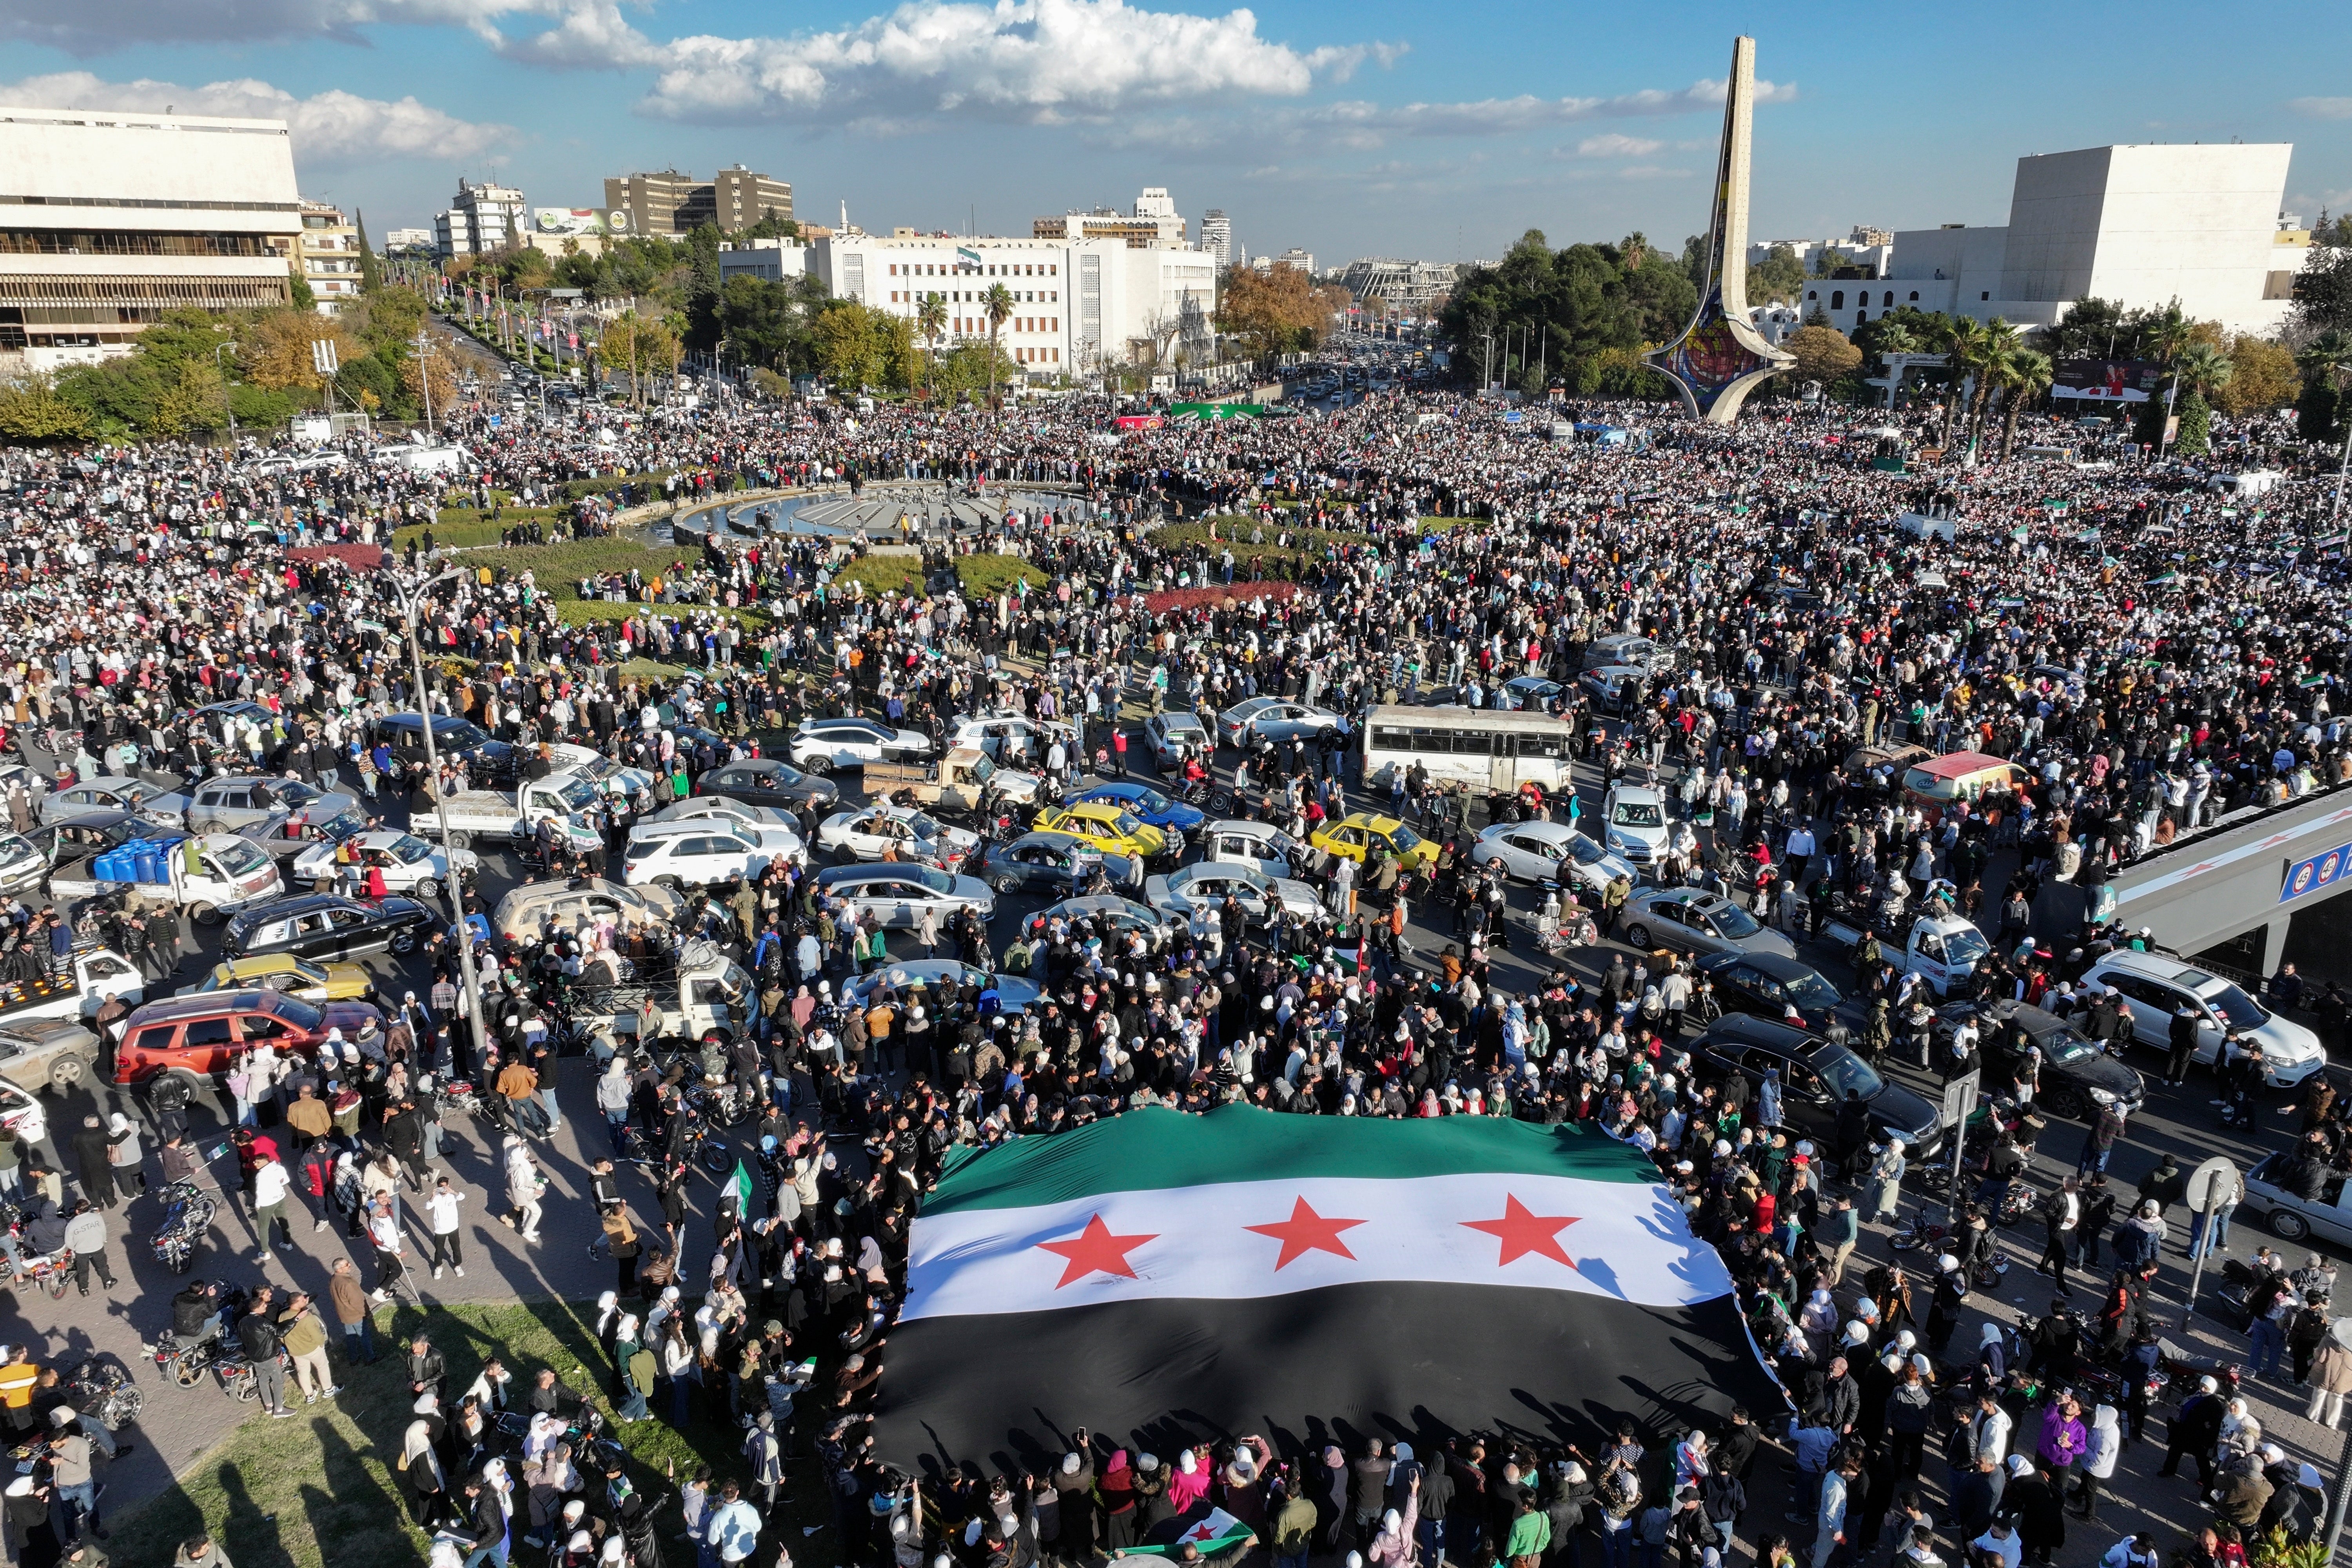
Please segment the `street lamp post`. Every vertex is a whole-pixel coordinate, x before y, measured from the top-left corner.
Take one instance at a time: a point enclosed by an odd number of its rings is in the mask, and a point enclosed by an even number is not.
[[[478,976],[471,957],[471,938],[446,807],[446,796],[437,775],[437,755],[431,725],[432,717],[416,628],[416,611],[422,596],[443,583],[463,575],[463,567],[452,566],[400,595],[405,637],[412,658],[418,714],[443,849],[449,861],[446,891],[453,912],[453,926],[468,1016],[473,1024],[476,1045],[487,1038]]]
[[[224,409],[226,416],[233,446],[236,428],[235,419],[233,403],[229,395],[227,384],[220,355],[238,346],[233,340],[217,345],[215,350],[216,375],[222,384]],[[2338,498],[2340,501],[2340,485]]]
[[[432,435],[434,425],[430,392],[429,357],[431,347],[428,329],[421,327],[415,341],[420,389],[427,427],[428,440]]]

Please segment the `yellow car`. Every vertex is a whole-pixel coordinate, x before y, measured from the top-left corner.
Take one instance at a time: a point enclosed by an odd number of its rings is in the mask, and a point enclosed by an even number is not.
[[[1084,802],[1039,816],[1033,828],[1071,834],[1104,853],[1149,860],[1161,857],[1169,847],[1166,834],[1116,805],[1103,803]]]
[[[231,960],[218,963],[192,991],[196,993],[255,988],[273,990],[315,1003],[364,999],[373,992],[371,973],[363,965],[349,963],[319,963],[289,953],[275,953]]]
[[[1421,837],[1397,818],[1357,812],[1336,823],[1328,823],[1311,836],[1311,844],[1333,855],[1363,864],[1370,842],[1380,841],[1406,871],[1420,871],[1434,864],[1438,854],[1437,845]]]

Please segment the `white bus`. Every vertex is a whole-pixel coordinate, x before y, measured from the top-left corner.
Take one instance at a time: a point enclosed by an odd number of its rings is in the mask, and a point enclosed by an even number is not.
[[[1388,788],[1396,772],[1420,764],[1433,781],[1460,784],[1475,790],[1513,790],[1531,781],[1549,791],[1571,786],[1572,724],[1543,714],[1452,707],[1437,708],[1380,706],[1372,709],[1365,721],[1361,783],[1368,788]]]

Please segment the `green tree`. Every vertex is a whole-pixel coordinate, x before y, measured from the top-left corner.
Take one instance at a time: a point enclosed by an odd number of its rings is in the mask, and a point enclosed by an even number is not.
[[[2000,370],[2006,397],[2000,459],[2006,464],[2011,455],[2018,420],[2025,406],[2046,392],[2053,384],[2054,363],[2045,354],[2031,348],[2020,348],[2007,354]]]
[[[1790,334],[1781,346],[1796,357],[1795,378],[1818,382],[1824,389],[1862,365],[1863,353],[1850,340],[1832,327],[1806,326]]]
[[[1775,302],[1793,304],[1801,300],[1806,274],[1802,261],[1790,245],[1774,245],[1763,261],[1748,265],[1745,280],[1749,305],[1754,306]]]
[[[930,360],[936,355],[938,340],[946,329],[949,312],[944,294],[939,290],[926,291],[918,301],[914,320],[918,336],[925,347],[927,368],[927,384],[930,380],[929,370]]]
[[[2332,442],[2336,437],[2338,419],[2342,413],[2341,378],[2352,368],[2352,331],[2338,330],[2324,332],[2307,343],[2296,357],[2305,380],[2297,403],[2298,435],[2307,441]]]
[[[2293,353],[2284,344],[2241,333],[2230,341],[2227,351],[2233,372],[2217,399],[2218,406],[2233,415],[2284,406],[2294,401],[2302,381]]]
[[[1002,357],[1000,336],[1003,326],[1013,313],[1016,308],[1012,293],[1002,282],[991,286],[983,297],[982,304],[992,348],[989,397],[992,407],[997,404],[997,395],[994,367]]]
[[[296,310],[308,311],[315,309],[315,296],[298,261],[289,269],[289,303]]]
[[[1969,318],[1955,318],[1947,324],[1941,347],[1948,358],[1949,386],[1946,399],[1944,428],[1941,444],[1948,454],[1952,450],[1958,439],[1963,381],[1980,363],[1987,337],[1985,327]]]
[[[2172,448],[2184,455],[2203,456],[2210,448],[2210,408],[2202,394],[2192,390],[2180,395],[2177,405],[2178,425]]]
[[[8,383],[0,383],[0,437],[17,442],[44,443],[88,439],[94,434],[94,423],[84,407],[59,394],[50,377],[36,373]]]

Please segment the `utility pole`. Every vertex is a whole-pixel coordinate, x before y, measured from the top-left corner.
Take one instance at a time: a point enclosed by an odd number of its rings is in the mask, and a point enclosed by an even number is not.
[[[471,934],[465,911],[461,879],[457,872],[446,808],[446,794],[437,774],[437,755],[431,729],[433,714],[426,691],[415,617],[420,596],[441,584],[464,574],[464,567],[451,566],[401,597],[403,615],[415,682],[415,698],[444,853],[450,858],[446,889],[453,913],[453,931],[469,1019],[477,1046],[486,1037],[478,981],[471,955]]]
[[[430,392],[429,359],[431,345],[428,330],[421,327],[415,341],[420,385],[428,437],[432,435],[434,425]]]

